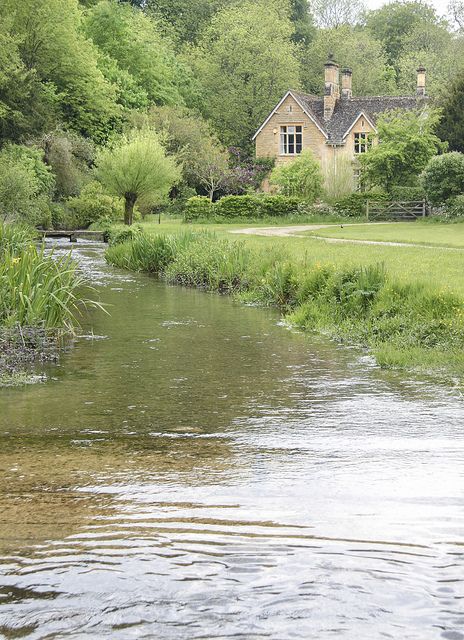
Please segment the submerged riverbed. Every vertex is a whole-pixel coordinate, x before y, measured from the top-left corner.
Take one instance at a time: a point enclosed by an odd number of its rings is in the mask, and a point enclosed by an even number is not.
[[[100,246],[81,244],[75,251],[112,315],[94,311],[75,346],[58,364],[45,366],[46,383],[0,391],[0,638],[157,638],[164,639],[260,638],[415,639],[464,640],[464,400],[428,383],[381,371],[358,351],[287,330],[273,311],[243,306],[227,298],[165,285],[148,277],[121,272],[105,266]]]

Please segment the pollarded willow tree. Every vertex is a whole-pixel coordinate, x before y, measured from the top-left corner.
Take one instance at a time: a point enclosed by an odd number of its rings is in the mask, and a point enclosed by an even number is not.
[[[124,198],[125,205],[124,216],[124,224],[131,225],[133,221],[134,209],[136,202],[145,206],[153,205],[161,201],[180,178],[180,171],[172,157],[167,156],[155,132],[148,129],[133,132],[129,135],[121,138],[117,143],[102,150],[97,158],[96,167],[96,173],[98,178],[104,186],[111,194]]]

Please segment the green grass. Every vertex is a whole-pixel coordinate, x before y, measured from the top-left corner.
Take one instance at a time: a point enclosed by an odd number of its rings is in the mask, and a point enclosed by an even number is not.
[[[147,233],[183,233],[186,229],[214,231],[218,237],[240,239],[252,248],[266,251],[277,249],[290,253],[293,260],[303,263],[316,263],[332,265],[343,268],[361,265],[370,266],[382,263],[390,275],[399,282],[424,284],[438,290],[454,292],[464,297],[464,283],[463,254],[458,251],[450,251],[437,248],[383,246],[342,243],[328,243],[310,236],[302,237],[268,237],[249,235],[231,235],[230,231],[247,227],[270,226],[255,224],[206,225],[184,224],[175,220],[168,220],[159,225],[149,220],[142,225]],[[384,230],[396,228],[398,241],[406,242],[415,228],[424,229],[424,233],[433,234],[437,237],[448,238],[452,235],[459,241],[459,234],[464,235],[464,225],[454,224],[393,223],[388,225],[359,226],[341,229],[337,227],[317,230],[318,235],[341,232],[379,234]]]
[[[182,227],[177,227],[177,233],[170,234],[139,233],[131,241],[111,246],[106,253],[107,260],[117,266],[156,274],[171,283],[231,294],[246,302],[278,306],[291,323],[308,331],[322,331],[338,339],[369,347],[382,365],[450,373],[464,379],[464,297],[413,278],[402,280],[391,274],[380,261],[370,263],[362,256],[357,265],[351,255],[351,262],[317,261],[313,256],[294,248],[309,240],[294,238],[238,238],[203,230],[179,232]]]
[[[322,229],[318,231],[306,233],[332,238],[337,238],[410,243],[423,245],[443,246],[455,248],[464,248],[464,223],[448,224],[434,224],[417,221],[409,223],[404,222],[398,223],[379,224],[352,226],[336,226],[332,229]]]

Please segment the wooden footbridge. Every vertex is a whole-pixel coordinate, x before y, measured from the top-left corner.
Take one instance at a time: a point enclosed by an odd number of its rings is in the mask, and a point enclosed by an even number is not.
[[[70,242],[76,242],[80,239],[90,240],[103,242],[107,242],[107,236],[105,232],[88,230],[39,230],[39,232],[43,238],[68,238]]]

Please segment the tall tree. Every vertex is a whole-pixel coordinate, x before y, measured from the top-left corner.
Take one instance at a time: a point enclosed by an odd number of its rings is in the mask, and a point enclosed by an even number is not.
[[[459,30],[464,30],[464,0],[452,0],[448,5],[448,12],[451,22],[455,24]]]
[[[307,46],[315,36],[316,30],[314,23],[309,0],[291,0],[290,7],[291,11],[290,15],[290,19],[294,27],[294,33],[292,37],[294,42]]]
[[[360,29],[345,25],[335,29],[320,30],[313,41],[303,54],[303,61],[301,75],[304,88],[310,93],[321,94],[324,88],[324,64],[327,59],[328,52],[333,52],[336,61],[342,66],[349,66],[353,72],[353,95],[378,95],[396,93],[394,72],[387,62],[381,44],[366,32]]]
[[[371,147],[366,153],[360,156],[362,181],[369,186],[378,186],[389,192],[393,186],[415,186],[418,182],[418,177],[431,158],[446,147],[435,134],[440,115],[437,110],[404,111],[399,110],[385,113],[378,119],[377,127],[380,143]]]
[[[295,47],[291,40],[293,29],[289,17],[289,4],[261,1],[244,2],[221,11],[216,15],[197,48],[195,65],[198,76],[202,82],[204,94],[204,113],[212,122],[220,138],[225,144],[250,149],[253,132],[288,88],[298,86],[298,64],[295,53]]]
[[[126,104],[131,101],[126,96],[127,91],[134,97],[134,90],[138,91],[137,106],[144,107],[147,103],[164,104],[181,104],[189,100],[189,94],[192,90],[193,77],[188,68],[177,59],[170,42],[164,38],[154,18],[131,6],[119,3],[115,0],[102,0],[88,13],[85,23],[86,32],[107,59],[103,66],[111,79],[117,83]]]
[[[367,28],[375,38],[381,42],[387,54],[387,62],[396,69],[401,55],[407,48],[405,42],[407,37],[417,25],[437,24],[439,19],[434,8],[418,0],[407,1],[396,0],[366,14],[365,23]]]
[[[145,7],[148,13],[162,18],[167,25],[169,29],[175,36],[179,43],[195,43],[202,31],[210,22],[214,14],[219,10],[232,2],[232,0],[146,0]]]
[[[365,9],[365,5],[363,0],[313,0],[312,5],[312,9],[316,22],[320,27],[328,29],[336,28],[346,24],[353,25],[358,23]]]
[[[76,0],[48,0],[42,3],[35,0],[2,0],[2,16],[6,15],[10,21],[10,34],[18,45],[21,61],[27,71],[31,72],[48,92],[55,92],[61,116],[75,130],[100,140],[108,134],[119,114],[114,101],[114,89],[104,78],[97,66],[97,55],[92,43],[85,38],[81,29],[82,12]]]
[[[443,111],[442,119],[438,127],[437,132],[441,139],[448,142],[450,150],[464,152],[464,71],[461,71],[449,90],[448,94],[441,103]]]

